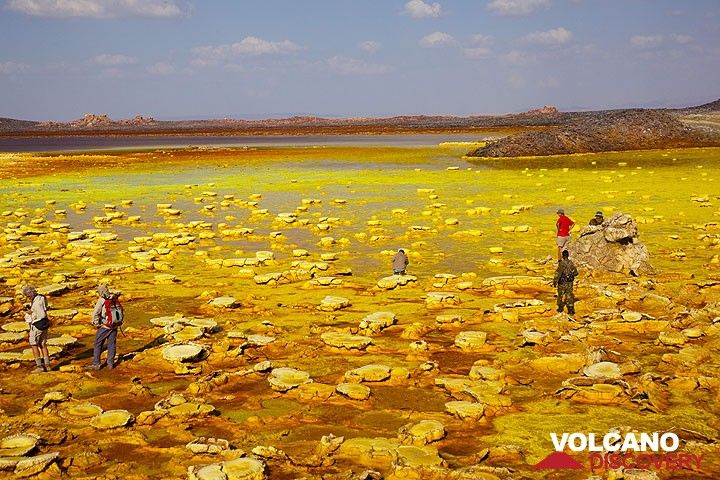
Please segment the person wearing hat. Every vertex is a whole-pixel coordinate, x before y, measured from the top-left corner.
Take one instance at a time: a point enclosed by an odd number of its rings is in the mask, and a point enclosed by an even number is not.
[[[561,259],[562,251],[567,249],[570,239],[570,231],[575,224],[574,221],[565,215],[564,209],[561,208],[557,210],[558,218],[556,224],[557,234],[556,239],[557,247],[558,263]]]
[[[38,294],[36,290],[33,286],[28,285],[23,288],[22,294],[32,302],[27,306],[29,311],[25,315],[25,322],[29,324],[29,343],[31,347],[36,367],[33,371],[35,373],[48,371],[50,368],[50,360],[47,346],[48,332],[50,326],[47,314],[48,306],[46,298],[42,295]]]
[[[601,225],[604,221],[604,217],[602,211],[597,211],[594,217],[589,221],[589,225],[593,226],[597,226]]]
[[[394,275],[404,275],[408,264],[409,264],[409,260],[403,249],[399,249],[392,259],[392,267]]]
[[[100,358],[103,350],[107,347],[107,365],[110,370],[114,368],[116,348],[117,331],[118,327],[122,321],[122,308],[114,295],[110,291],[107,285],[101,284],[97,289],[99,298],[95,305],[92,315],[92,323],[97,329],[93,347],[93,363],[89,368],[96,370],[101,369]],[[119,309],[119,321],[114,319]]]
[[[575,314],[574,304],[575,300],[573,290],[573,283],[578,274],[577,268],[569,258],[569,252],[565,249],[562,253],[562,258],[557,267],[553,280],[553,286],[557,288],[557,312],[562,313],[565,306],[567,307],[567,313],[571,315]]]

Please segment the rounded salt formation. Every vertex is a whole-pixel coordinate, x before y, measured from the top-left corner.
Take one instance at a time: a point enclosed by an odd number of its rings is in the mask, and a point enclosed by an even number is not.
[[[424,420],[416,424],[408,424],[400,428],[398,436],[400,440],[403,444],[421,446],[426,445],[432,442],[440,440],[445,437],[445,432],[444,425],[438,421],[434,420]]]
[[[484,404],[465,401],[450,401],[445,404],[445,408],[447,412],[463,420],[479,420],[484,415],[485,409]]]
[[[336,296],[327,296],[321,300],[321,303],[318,309],[324,311],[333,311],[341,309],[349,306],[350,302],[347,298]]]
[[[309,373],[292,368],[282,367],[284,368],[277,368],[272,370],[268,378],[271,388],[276,391],[285,392],[299,386],[300,385],[313,382],[313,381],[310,377]]]
[[[31,452],[37,445],[39,439],[36,435],[26,434],[16,434],[3,438],[0,442],[0,457],[9,457],[24,456]]]
[[[371,392],[370,388],[362,384],[354,383],[342,383],[336,387],[336,392],[351,399],[358,400],[367,400],[370,396]]]
[[[605,378],[618,379],[622,377],[622,373],[619,366],[615,363],[606,361],[596,363],[589,366],[584,369],[583,372],[586,376],[593,378]]]
[[[21,478],[33,476],[44,471],[58,458],[59,454],[58,452],[54,452],[21,459],[16,463],[14,472],[15,476]]]
[[[188,343],[184,344],[176,344],[165,347],[162,351],[162,355],[165,360],[172,362],[186,362],[198,360],[205,352],[205,348],[197,344]]]
[[[91,419],[90,424],[95,428],[103,430],[117,428],[125,426],[132,422],[134,420],[134,416],[130,412],[120,409],[115,410],[109,410]]]
[[[11,322],[3,324],[0,328],[7,332],[24,332],[29,330],[29,325],[25,322],[17,321],[15,322]]]
[[[265,467],[263,462],[254,458],[243,458],[208,465],[203,467],[190,467],[188,471],[188,480],[264,480],[266,477],[264,473]]]
[[[11,343],[16,343],[22,341],[26,339],[26,334],[23,332],[5,332],[0,334],[0,343],[6,342]]]
[[[96,405],[87,403],[89,404],[77,404],[71,405],[66,408],[65,413],[66,414],[73,417],[86,418],[94,417],[103,413],[102,408]]]
[[[347,381],[352,383],[369,382],[380,382],[389,379],[391,375],[391,369],[389,366],[377,364],[370,364],[350,370],[345,373],[345,377]]]
[[[464,331],[457,334],[454,344],[464,351],[472,351],[482,349],[486,344],[487,335],[486,332],[478,331]]]

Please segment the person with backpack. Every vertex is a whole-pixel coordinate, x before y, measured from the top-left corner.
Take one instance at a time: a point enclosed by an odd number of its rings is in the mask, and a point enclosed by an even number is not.
[[[123,309],[116,295],[112,294],[107,285],[101,285],[96,289],[100,297],[97,302],[93,310],[92,317],[92,323],[97,329],[93,349],[93,363],[90,368],[96,370],[101,369],[100,358],[103,350],[107,344],[107,367],[112,370],[114,366],[116,347],[117,331],[124,319],[124,314]]]
[[[557,267],[553,280],[553,286],[557,288],[557,312],[563,312],[564,306],[567,305],[567,312],[571,315],[575,314],[574,304],[573,283],[578,274],[577,268],[569,258],[569,252],[566,250],[562,250],[562,258]]]
[[[45,296],[38,294],[36,290],[33,286],[28,285],[23,288],[22,293],[25,297],[29,299],[31,303],[27,306],[28,311],[25,315],[25,322],[29,324],[29,343],[31,347],[36,367],[32,373],[45,372],[50,369],[50,360],[47,346],[48,332],[50,324],[47,314],[48,306]]]

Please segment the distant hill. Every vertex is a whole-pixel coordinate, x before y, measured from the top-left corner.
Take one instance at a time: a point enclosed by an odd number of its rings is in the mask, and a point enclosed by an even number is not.
[[[637,109],[584,112],[561,114],[556,125],[543,130],[521,133],[501,138],[469,153],[468,156],[481,157],[505,157],[550,155],[681,147],[710,146],[720,146],[720,132],[717,113],[720,112],[720,100],[699,106],[680,110],[662,109]]]
[[[4,118],[0,117],[0,132],[5,131],[24,130],[32,127],[38,124],[39,122],[32,121],[20,120],[8,118]]]
[[[36,122],[0,118],[0,136],[41,136],[94,135],[212,135],[217,136],[268,135],[335,135],[411,133],[471,132],[482,129],[505,129],[524,128],[520,133],[506,136],[468,154],[481,157],[498,157],[559,154],[657,148],[720,145],[720,99],[706,104],[682,109],[630,109],[581,112],[561,112],[551,105],[521,113],[498,115],[447,116],[443,115],[410,115],[380,118],[327,118],[303,115],[286,118],[257,120],[230,119],[165,121],[138,115],[131,119],[115,120],[104,114],[86,114],[82,118],[69,122]]]

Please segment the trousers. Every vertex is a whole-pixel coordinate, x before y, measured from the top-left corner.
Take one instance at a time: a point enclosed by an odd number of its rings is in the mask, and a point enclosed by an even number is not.
[[[567,305],[568,313],[574,313],[574,303],[575,301],[573,291],[573,282],[562,282],[557,284],[557,299],[558,311],[562,311],[565,305]]]
[[[100,357],[107,341],[107,363],[109,367],[114,367],[116,348],[117,328],[108,329],[110,328],[98,327],[93,348],[93,365],[100,365]]]

